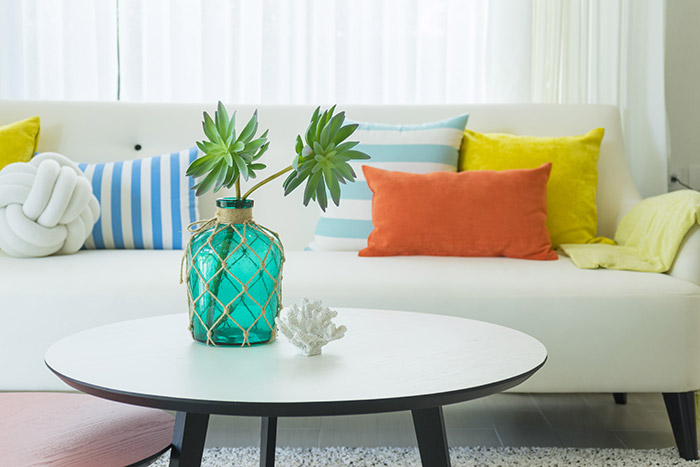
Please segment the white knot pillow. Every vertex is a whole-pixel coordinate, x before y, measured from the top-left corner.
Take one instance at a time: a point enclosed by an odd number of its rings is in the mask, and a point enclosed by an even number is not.
[[[0,170],[0,247],[6,254],[16,257],[38,257],[56,254],[72,254],[80,249],[89,235],[100,214],[99,202],[92,192],[91,183],[75,163],[58,153],[41,153],[26,163],[13,163]]]

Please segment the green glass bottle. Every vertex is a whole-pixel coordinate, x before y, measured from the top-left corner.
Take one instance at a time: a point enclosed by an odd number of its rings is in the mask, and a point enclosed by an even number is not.
[[[221,197],[217,202],[217,213],[216,222],[193,236],[187,248],[187,285],[191,332],[194,339],[210,345],[250,345],[269,342],[275,338],[275,320],[281,307],[281,283],[284,258],[283,247],[277,234],[252,221],[253,200]]]

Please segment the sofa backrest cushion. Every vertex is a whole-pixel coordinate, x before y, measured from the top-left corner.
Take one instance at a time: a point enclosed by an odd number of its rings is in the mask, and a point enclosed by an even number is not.
[[[42,130],[38,151],[57,151],[77,161],[94,163],[139,158],[150,155],[168,153],[192,146],[195,141],[202,139],[202,111],[214,111],[216,103],[171,104],[164,103],[21,101],[0,101],[0,122],[11,122],[37,115],[41,116]],[[342,105],[337,109],[346,111],[347,117],[353,120],[395,124],[409,124],[440,120],[465,113],[470,115],[467,127],[480,132],[540,136],[561,136],[583,134],[593,128],[605,127],[598,168],[599,174],[597,196],[599,235],[612,236],[619,220],[640,198],[627,165],[621,129],[619,108],[610,105],[516,104],[451,104],[443,105]],[[302,207],[303,190],[298,190],[284,198],[281,180],[267,185],[255,193],[254,219],[278,233],[287,249],[304,249],[313,238],[320,211],[316,206]],[[271,173],[289,165],[293,159],[296,136],[305,131],[316,105],[228,105],[229,110],[237,110],[239,115],[250,115],[257,107],[261,129],[269,128],[270,148],[264,157]],[[202,217],[212,217],[215,211],[214,199],[227,193],[206,194],[199,200]]]

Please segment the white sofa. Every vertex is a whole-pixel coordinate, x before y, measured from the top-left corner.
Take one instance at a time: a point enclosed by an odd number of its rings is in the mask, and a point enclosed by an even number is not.
[[[683,457],[696,456],[692,391],[700,389],[700,255],[700,231],[693,229],[686,239],[672,270],[666,274],[577,269],[567,257],[548,262],[493,258],[404,257],[360,258],[354,253],[302,251],[312,239],[319,212],[315,205],[304,209],[298,192],[284,199],[280,180],[255,193],[254,218],[279,233],[287,251],[283,285],[283,302],[288,305],[304,296],[323,299],[329,306],[383,308],[463,316],[505,325],[529,333],[547,345],[549,361],[538,373],[515,390],[527,392],[664,392],[677,436]],[[66,335],[102,324],[147,316],[186,311],[185,289],[178,282],[181,251],[100,250],[40,259],[15,259],[0,255],[0,367],[0,390],[62,390],[68,388],[44,367],[43,355],[49,344]],[[214,104],[161,104],[0,101],[0,125],[38,114],[42,122],[39,151],[58,151],[79,162],[97,162],[144,157],[187,148],[203,136],[200,123],[203,110],[214,111]],[[401,123],[433,121],[466,112],[470,114],[468,127],[478,131],[550,136],[582,134],[598,126],[606,129],[600,155],[598,197],[599,235],[613,236],[620,218],[641,199],[629,172],[624,150],[618,109],[610,106],[530,105],[352,106],[340,106],[354,120]],[[304,131],[313,108],[309,106],[258,106],[261,128],[270,128],[271,148],[265,157],[270,169],[281,168],[291,162],[295,135]],[[200,200],[200,211],[204,219],[213,216],[215,195],[207,195]],[[253,106],[236,106],[239,116],[251,115]]]

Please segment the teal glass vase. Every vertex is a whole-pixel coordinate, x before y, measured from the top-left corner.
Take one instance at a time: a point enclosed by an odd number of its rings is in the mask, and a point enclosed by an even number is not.
[[[281,283],[284,258],[283,247],[277,234],[252,221],[253,201],[233,198],[219,198],[217,202],[217,217],[196,230],[187,246],[186,257],[187,265],[186,276],[190,322],[190,330],[194,339],[210,345],[253,345],[272,341],[276,335],[275,320],[281,307]]]

